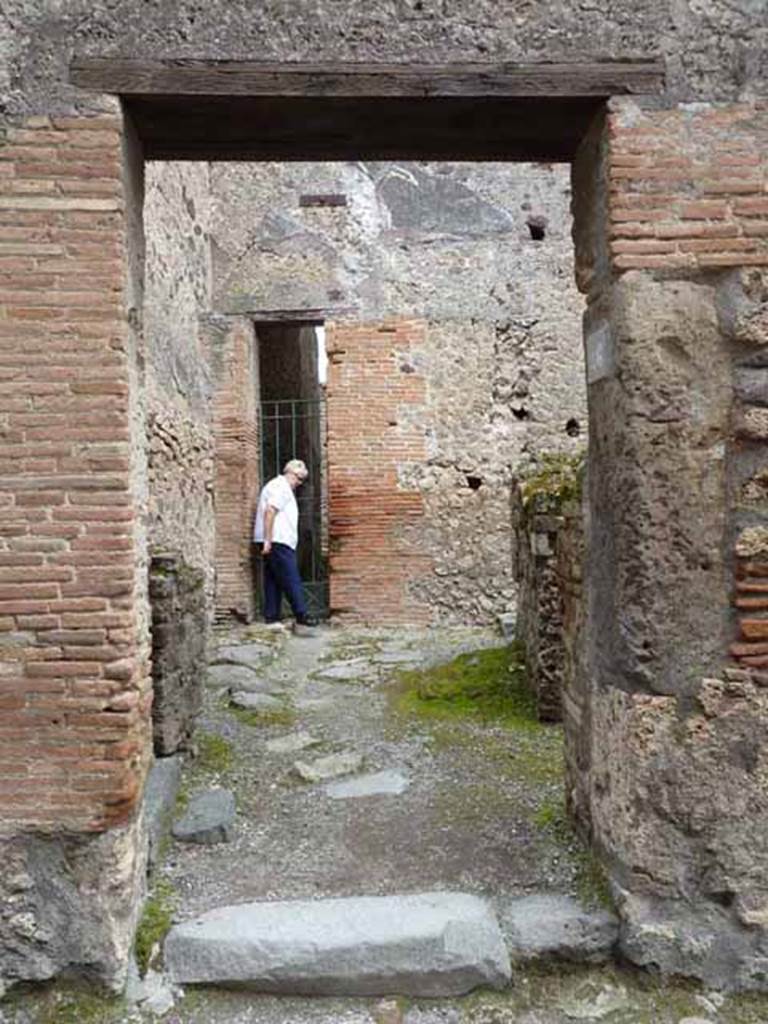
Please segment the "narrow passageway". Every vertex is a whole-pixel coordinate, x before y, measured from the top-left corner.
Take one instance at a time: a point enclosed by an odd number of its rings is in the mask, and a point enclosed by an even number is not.
[[[188,770],[188,792],[213,783],[235,790],[238,810],[232,841],[225,847],[176,845],[165,869],[180,894],[180,914],[193,915],[223,903],[330,896],[373,895],[444,889],[473,892],[502,903],[505,897],[541,890],[577,893],[584,884],[584,864],[563,828],[561,729],[538,724],[515,685],[501,637],[490,629],[474,628],[372,630],[326,627],[314,637],[298,637],[253,626],[226,637],[212,657],[205,711],[198,730],[199,757]],[[416,670],[438,665],[475,651],[465,659],[476,697],[455,692],[449,701],[418,698]],[[502,701],[483,716],[482,687],[494,684],[499,671],[509,679],[508,711]],[[254,709],[238,709],[232,703],[256,702]]]

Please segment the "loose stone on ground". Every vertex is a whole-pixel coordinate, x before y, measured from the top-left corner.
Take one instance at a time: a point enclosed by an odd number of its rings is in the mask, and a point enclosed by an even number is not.
[[[479,986],[504,988],[512,974],[498,923],[486,903],[474,896],[457,893],[428,893],[400,896],[251,904],[222,908],[172,928],[165,943],[165,963],[173,980],[180,983],[242,984],[260,991],[312,995],[377,995],[396,994],[430,996],[459,995]]]
[[[230,790],[219,788],[199,793],[192,797],[182,818],[173,826],[172,834],[178,841],[208,845],[231,840],[236,811],[234,794]]]
[[[243,689],[256,689],[263,688],[265,684],[255,670],[244,665],[226,664],[217,664],[210,667],[207,674],[207,685],[216,688],[227,688],[236,690]]]
[[[301,731],[276,738],[271,740],[266,743],[266,748],[268,752],[277,754],[284,753],[294,753],[319,744],[321,741],[305,731]]]
[[[392,770],[386,770],[380,772],[363,775],[348,780],[344,780],[327,784],[324,792],[333,799],[361,798],[380,795],[399,795],[407,789],[409,784],[409,779],[400,773]]]
[[[571,897],[554,895],[536,895],[508,902],[500,911],[500,919],[512,960],[521,961],[549,958],[595,963],[607,962],[618,939],[618,920],[615,915],[604,909],[587,910]]]
[[[267,660],[271,659],[274,655],[274,651],[271,645],[252,643],[250,644],[243,644],[225,645],[218,648],[211,660],[212,665],[234,664],[243,665],[247,667],[258,668]]]
[[[286,706],[284,702],[269,694],[260,692],[235,691],[230,696],[230,704],[237,708],[259,712],[277,712],[285,710]]]
[[[359,770],[362,765],[362,758],[359,754],[351,753],[339,753],[320,758],[312,762],[298,761],[294,762],[294,769],[301,778],[309,782],[318,782],[353,773]]]

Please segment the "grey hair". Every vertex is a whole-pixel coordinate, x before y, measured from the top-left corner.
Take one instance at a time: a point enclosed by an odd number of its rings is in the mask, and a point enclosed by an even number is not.
[[[301,460],[297,459],[293,459],[286,463],[283,470],[283,474],[290,472],[301,478],[306,478],[308,475],[308,470],[305,463]]]

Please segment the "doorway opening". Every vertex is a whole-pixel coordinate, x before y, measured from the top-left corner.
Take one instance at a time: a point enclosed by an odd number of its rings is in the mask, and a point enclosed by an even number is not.
[[[327,618],[329,612],[328,549],[327,425],[325,385],[327,360],[325,353],[323,324],[306,322],[255,323],[259,375],[258,409],[260,446],[260,479],[263,484],[282,472],[284,465],[291,459],[301,459],[307,465],[309,476],[296,495],[299,512],[299,541],[297,557],[309,611],[313,617]],[[263,597],[261,565],[258,561],[256,575],[257,607],[261,608]]]

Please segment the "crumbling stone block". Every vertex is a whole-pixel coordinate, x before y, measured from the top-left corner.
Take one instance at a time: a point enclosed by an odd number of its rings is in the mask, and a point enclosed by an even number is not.
[[[207,622],[203,573],[184,564],[177,555],[155,556],[151,562],[149,591],[152,610],[152,652],[154,695],[153,712],[154,748],[157,756],[167,756],[185,747],[193,732],[195,720],[200,710],[206,663]]]

